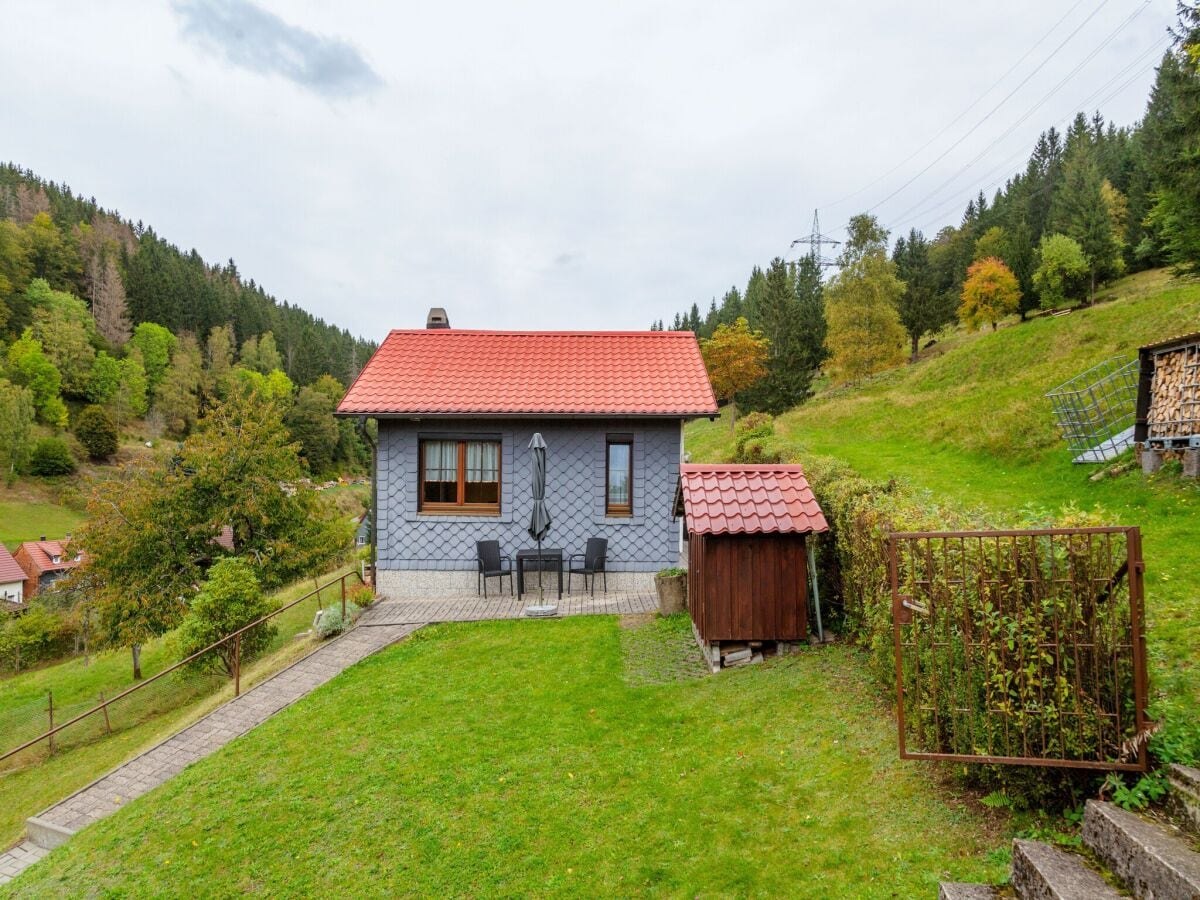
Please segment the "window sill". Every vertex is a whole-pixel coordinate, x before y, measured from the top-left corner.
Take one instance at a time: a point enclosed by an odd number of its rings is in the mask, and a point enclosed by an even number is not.
[[[501,517],[501,511],[498,507],[486,508],[456,507],[448,507],[444,508],[428,508],[418,509],[417,513],[418,517],[457,518],[465,517],[476,518],[497,518]]]

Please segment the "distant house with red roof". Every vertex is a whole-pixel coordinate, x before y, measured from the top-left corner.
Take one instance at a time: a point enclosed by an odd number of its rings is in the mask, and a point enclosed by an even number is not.
[[[13,557],[25,574],[24,594],[26,601],[48,587],[72,569],[76,568],[86,560],[86,555],[81,551],[70,546],[71,542],[69,537],[63,541],[43,539],[21,543]]]
[[[683,455],[683,425],[686,420],[717,415],[717,406],[695,336],[689,332],[481,331],[450,329],[443,310],[433,310],[427,329],[391,331],[348,390],[338,407],[338,415],[375,418],[379,425],[375,485],[377,585],[383,595],[412,596],[476,590],[476,541],[496,539],[507,556],[534,545],[526,530],[531,507],[530,439],[539,432],[547,443],[547,502],[553,523],[545,546],[562,550],[565,557],[582,552],[589,537],[608,540],[607,581],[648,583],[654,571],[678,564],[682,545],[679,524],[672,519],[671,506]]]
[[[4,544],[0,543],[0,603],[8,602],[18,604],[22,603],[24,598],[24,583],[27,576]]]

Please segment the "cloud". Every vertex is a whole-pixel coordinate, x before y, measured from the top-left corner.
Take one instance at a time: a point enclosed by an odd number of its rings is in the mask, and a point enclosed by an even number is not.
[[[381,86],[382,80],[353,45],[339,38],[321,35],[287,22],[247,0],[175,0],[173,7],[182,19],[182,34],[197,45],[235,65],[257,73],[280,75],[306,89],[330,98],[346,98],[366,94]]]

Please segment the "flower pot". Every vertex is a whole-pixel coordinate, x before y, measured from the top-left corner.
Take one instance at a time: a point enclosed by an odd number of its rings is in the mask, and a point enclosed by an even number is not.
[[[661,575],[655,575],[655,583],[658,597],[659,613],[666,616],[684,611],[686,607],[687,587],[687,574],[665,576]]]

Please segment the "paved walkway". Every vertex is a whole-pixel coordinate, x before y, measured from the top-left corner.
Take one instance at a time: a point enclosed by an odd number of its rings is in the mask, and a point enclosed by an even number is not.
[[[366,611],[359,621],[360,626],[417,624],[523,618],[528,605],[537,603],[537,596],[527,592],[520,600],[506,595],[484,598],[473,595],[421,600],[387,600],[379,602]],[[565,595],[559,601],[554,590],[545,593],[545,603],[558,605],[558,616],[651,613],[657,609],[657,595],[644,592],[621,592],[597,593],[594,597],[581,593]]]
[[[527,604],[537,601],[527,595],[519,601],[513,598],[450,597],[436,600],[380,601],[362,614],[358,626],[167,739],[28,821],[28,834],[40,843],[27,840],[0,855],[0,884],[4,884],[45,855],[49,848],[65,842],[72,834],[170,779],[188,765],[205,757],[299,699],[350,666],[430,623],[522,618]],[[640,592],[615,592],[595,595],[573,594],[558,600],[559,616],[646,613],[658,608],[655,595]],[[555,603],[553,592],[546,602]]]

